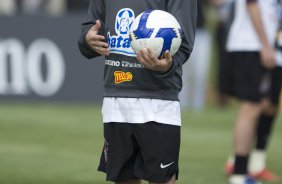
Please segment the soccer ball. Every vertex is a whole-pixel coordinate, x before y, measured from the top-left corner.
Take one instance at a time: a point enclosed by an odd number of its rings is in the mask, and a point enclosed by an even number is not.
[[[142,13],[136,17],[130,29],[131,46],[136,53],[140,51],[140,50],[144,48],[148,48],[152,49],[156,57],[162,58],[164,54],[167,50],[170,51],[171,55],[175,55],[179,48],[182,40],[181,35],[181,29],[180,25],[174,16],[167,12],[160,10],[149,10]]]

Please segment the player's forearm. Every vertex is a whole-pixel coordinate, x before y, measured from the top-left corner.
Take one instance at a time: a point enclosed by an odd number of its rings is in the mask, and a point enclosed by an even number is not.
[[[168,12],[175,16],[176,20],[177,19],[181,26],[183,32],[182,33],[182,42],[180,47],[178,51],[173,57],[173,61],[171,66],[169,70],[165,73],[162,73],[158,76],[161,78],[168,78],[175,74],[175,71],[179,69],[188,59],[193,49],[195,37],[196,28],[197,12],[197,0],[168,0],[167,9]]]
[[[255,29],[263,47],[271,46],[270,45],[266,35],[263,23],[261,16],[260,10],[256,1],[254,0],[248,0],[247,8],[250,16],[251,18]]]
[[[194,44],[195,34],[196,30],[197,10],[197,1],[195,0],[169,0],[168,3],[168,12],[175,16],[176,20],[177,19],[181,26],[182,30],[182,37],[183,35],[182,43],[178,52],[173,58],[180,66],[186,62],[190,55],[192,51]]]

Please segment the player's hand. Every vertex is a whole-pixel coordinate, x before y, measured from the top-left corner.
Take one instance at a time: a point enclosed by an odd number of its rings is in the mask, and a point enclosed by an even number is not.
[[[172,65],[172,57],[169,51],[166,51],[163,59],[159,59],[156,57],[151,49],[148,49],[144,48],[137,53],[137,60],[146,68],[163,73],[167,72],[171,67]]]
[[[261,51],[260,53],[262,65],[267,68],[270,69],[275,67],[275,51],[272,47],[268,46],[264,46]]]
[[[105,37],[101,35],[98,34],[98,30],[99,30],[101,26],[101,22],[98,20],[97,20],[95,25],[89,30],[86,36],[86,40],[90,47],[96,52],[101,55],[105,56],[109,55],[109,50],[108,45],[105,41]]]

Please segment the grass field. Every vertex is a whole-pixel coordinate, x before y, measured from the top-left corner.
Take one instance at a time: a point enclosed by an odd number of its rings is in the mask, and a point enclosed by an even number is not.
[[[2,103],[0,106],[0,184],[102,184],[106,183],[104,174],[97,172],[96,170],[103,142],[101,117],[100,112],[100,107],[89,105],[58,105],[51,104],[47,105],[39,104],[14,104]],[[226,184],[226,178],[223,173],[223,167],[225,160],[231,149],[231,142],[233,121],[235,114],[235,109],[230,109],[220,110],[216,108],[209,108],[201,113],[195,113],[188,111],[183,113],[182,143],[180,159],[180,173],[179,184]],[[282,148],[281,144],[282,138],[282,119],[280,115],[272,140],[269,150],[268,166],[273,169],[276,173],[282,176]]]

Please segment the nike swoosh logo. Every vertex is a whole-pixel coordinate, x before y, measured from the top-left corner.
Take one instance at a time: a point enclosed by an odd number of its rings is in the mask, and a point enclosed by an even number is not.
[[[162,162],[160,165],[160,168],[164,169],[164,168],[168,167],[174,163],[175,162],[171,162],[171,163],[165,165],[164,166]]]

